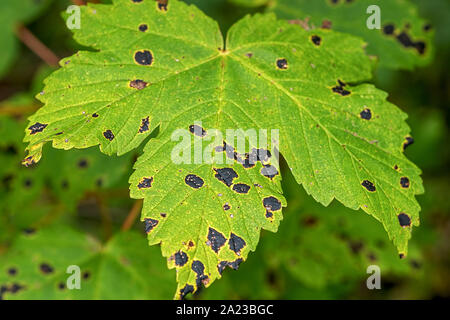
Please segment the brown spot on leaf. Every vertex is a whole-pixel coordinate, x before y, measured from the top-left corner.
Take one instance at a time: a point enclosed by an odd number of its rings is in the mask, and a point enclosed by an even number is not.
[[[158,9],[162,11],[167,11],[168,9],[168,0],[156,0],[158,4]]]
[[[148,83],[142,80],[137,79],[137,80],[130,81],[129,86],[132,88],[136,88],[134,89],[140,90],[144,89],[147,85]]]

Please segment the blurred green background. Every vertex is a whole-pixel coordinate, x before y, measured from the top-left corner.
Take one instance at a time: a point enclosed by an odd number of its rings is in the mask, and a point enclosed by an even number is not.
[[[19,22],[59,58],[71,55],[82,48],[74,42],[60,14],[74,2],[67,0],[24,0],[16,18],[10,11],[20,1],[2,0],[0,17],[8,16],[13,27],[0,29],[0,44],[3,48],[0,61],[0,299],[172,299],[175,286],[175,270],[168,270],[158,246],[148,247],[142,225],[137,221],[128,225],[126,218],[140,213],[140,202],[129,199],[128,180],[134,162],[141,149],[121,157],[106,157],[96,148],[66,151],[56,150],[47,145],[40,163],[30,168],[21,167],[24,147],[22,141],[27,117],[40,106],[34,96],[42,90],[42,80],[56,68],[49,66],[18,38]],[[388,99],[407,113],[415,142],[406,152],[408,157],[421,168],[426,192],[418,198],[421,205],[421,226],[414,229],[407,259],[400,259],[381,224],[362,212],[352,211],[335,202],[326,208],[314,202],[294,180],[289,171],[283,168],[283,186],[288,202],[280,229],[276,234],[263,231],[258,248],[237,271],[226,270],[222,279],[188,299],[437,299],[450,297],[450,182],[448,141],[450,88],[448,63],[450,59],[450,2],[446,0],[414,0],[420,15],[432,24],[435,35],[435,54],[432,64],[410,71],[375,68],[374,84],[389,93]],[[246,7],[230,0],[189,0],[219,22],[223,32],[245,14],[266,11],[266,6]],[[366,286],[366,268],[373,263],[381,267],[382,290],[368,290]],[[78,265],[81,269],[81,290],[69,290],[66,286],[68,265]]]

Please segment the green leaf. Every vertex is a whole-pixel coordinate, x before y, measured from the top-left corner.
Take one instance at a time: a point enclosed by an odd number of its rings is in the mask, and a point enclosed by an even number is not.
[[[2,0],[0,3],[0,21],[2,21],[2,32],[0,32],[0,42],[2,49],[0,52],[0,77],[4,75],[8,70],[9,67],[16,59],[18,48],[17,40],[15,39],[15,35],[17,24],[28,22],[34,18],[49,4],[51,0],[38,1],[32,0],[23,0],[19,1],[15,0]]]
[[[290,19],[293,23],[302,22],[307,22],[317,27],[330,25],[333,30],[344,32],[362,37],[367,43],[367,53],[378,57],[380,66],[396,69],[412,69],[416,66],[423,66],[428,64],[433,56],[432,40],[434,33],[427,22],[420,18],[415,5],[405,0],[380,0],[375,2],[370,0],[348,1],[340,0],[336,1],[326,0],[274,0],[269,10],[275,12],[279,18]],[[375,4],[380,8],[381,29],[368,29],[367,21],[373,12],[366,13],[368,7]]]
[[[281,219],[281,207],[287,205],[281,193],[279,174],[269,175],[262,166],[275,165],[274,156],[251,167],[244,166],[239,155],[232,164],[221,165],[207,161],[187,165],[173,163],[171,155],[178,145],[171,135],[179,129],[190,130],[199,120],[203,130],[189,134],[188,150],[199,141],[212,141],[212,154],[225,155],[217,149],[224,142],[218,133],[230,128],[246,130],[279,130],[279,139],[270,140],[267,147],[273,156],[278,149],[286,160],[297,181],[320,203],[327,205],[335,198],[352,209],[361,208],[381,222],[400,252],[405,255],[412,227],[419,224],[419,206],[413,196],[423,190],[419,169],[403,156],[403,148],[410,143],[409,128],[404,121],[407,116],[387,101],[385,93],[364,82],[371,78],[370,58],[363,51],[363,41],[355,37],[327,30],[306,30],[276,19],[273,14],[248,16],[230,28],[225,45],[217,24],[193,6],[171,0],[167,7],[152,1],[137,2],[117,0],[113,6],[93,5],[82,8],[83,28],[75,31],[75,37],[81,44],[95,48],[96,52],[81,52],[62,61],[62,68],[47,78],[45,90],[37,97],[46,105],[31,117],[25,140],[29,143],[26,165],[41,159],[43,144],[50,140],[57,149],[84,148],[96,145],[106,154],[123,154],[135,148],[158,126],[160,131],[157,138],[148,142],[130,180],[132,198],[145,198],[142,218],[146,223],[150,244],[159,243],[170,267],[177,269],[178,287],[176,297],[180,298],[202,285],[209,286],[226,266],[236,267],[256,247],[261,229],[276,231]],[[227,170],[236,179],[224,182],[220,170]],[[250,148],[234,150],[241,156],[257,146],[247,140]]]
[[[167,299],[171,297],[173,276],[166,269],[156,246],[149,248],[145,243],[143,236],[135,232],[118,233],[105,244],[99,243],[96,239],[65,226],[57,224],[31,233],[24,233],[19,236],[7,253],[0,257],[0,299],[80,299],[86,300],[99,299]],[[80,268],[80,289],[69,289],[67,285],[75,283],[69,277],[76,275],[72,269],[67,272],[69,266],[76,266]]]
[[[257,7],[265,5],[270,1],[268,0],[229,0],[229,2],[230,2],[237,5],[248,7]]]

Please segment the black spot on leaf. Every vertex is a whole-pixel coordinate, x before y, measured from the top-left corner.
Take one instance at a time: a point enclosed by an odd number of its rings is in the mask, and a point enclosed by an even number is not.
[[[150,50],[143,50],[141,51],[137,51],[134,56],[134,59],[137,64],[147,66],[151,66],[153,62],[153,56]]]
[[[401,187],[404,188],[409,188],[410,184],[409,178],[407,177],[401,177],[400,182]]]
[[[369,191],[372,192],[376,191],[376,188],[374,184],[368,180],[365,180],[360,184],[364,187]]]
[[[147,234],[151,232],[154,228],[155,227],[158,225],[159,221],[154,219],[148,218],[147,217],[144,221],[145,225],[145,231]]]
[[[228,210],[231,208],[229,204],[227,203],[223,205],[223,210],[227,211]]]
[[[114,138],[115,137],[111,130],[105,130],[107,131],[103,132],[103,135],[107,140],[112,141]]]
[[[284,70],[288,68],[288,63],[286,59],[278,59],[276,62],[276,64],[279,69],[283,69]]]
[[[240,265],[243,261],[243,259],[241,258],[238,259],[229,263],[228,265],[234,270],[238,270],[238,269]]]
[[[82,277],[85,281],[86,280],[90,278],[90,273],[89,271],[85,271],[84,273],[83,271]]]
[[[221,261],[217,266],[217,267],[219,274],[222,274],[224,270],[228,265],[228,262],[226,261]]]
[[[187,294],[195,292],[194,291],[194,287],[192,285],[186,284],[186,286],[180,290],[180,299],[184,299]]]
[[[231,168],[222,168],[218,169],[214,168],[215,173],[216,171],[215,178],[222,182],[229,187],[233,184],[233,180],[238,177],[238,174]]]
[[[268,210],[273,211],[277,211],[281,209],[281,202],[276,198],[272,196],[271,196],[263,199],[263,206]]]
[[[361,110],[360,116],[362,119],[369,120],[372,118],[372,114],[370,109],[367,108],[362,111]]]
[[[47,263],[41,263],[39,267],[41,272],[45,274],[50,274],[54,272],[54,270],[52,266],[51,266]]]
[[[193,174],[190,174],[185,177],[185,183],[189,186],[195,189],[201,188],[202,187],[204,183],[203,179],[198,176]]]
[[[273,217],[273,213],[271,211],[267,210],[266,211],[265,217],[268,218],[272,218]]]
[[[236,192],[242,194],[247,194],[249,192],[250,188],[250,186],[245,184],[240,183],[238,184],[234,184],[232,189]]]
[[[134,89],[140,90],[144,89],[147,85],[148,83],[142,80],[137,79],[137,80],[130,81],[129,86],[132,88],[136,88]]]
[[[30,134],[33,135],[37,133],[42,132],[48,125],[37,122],[28,128],[29,131],[30,129]]]
[[[139,128],[139,133],[143,133],[149,130],[149,117],[147,117],[141,120],[141,124]]]
[[[208,244],[214,252],[218,253],[221,247],[225,244],[226,240],[226,239],[223,234],[214,229],[210,227],[209,226],[209,230],[207,238],[208,240]]]
[[[175,264],[178,266],[184,266],[187,262],[188,261],[188,257],[186,253],[182,251],[178,251],[180,252],[175,253]]]
[[[398,216],[398,221],[399,219],[400,226],[405,227],[409,227],[411,225],[411,221],[410,217],[406,214],[404,213],[400,213]]]
[[[189,131],[197,136],[201,137],[205,137],[207,133],[205,132],[207,131],[200,126],[196,125],[190,125],[189,127]]]
[[[168,0],[156,0],[158,3],[158,9],[162,11],[167,11],[168,7]]]
[[[383,33],[387,35],[392,35],[394,32],[395,28],[393,24],[388,24],[383,27]]]
[[[92,114],[93,119],[94,118],[97,118],[99,115],[96,113]]]
[[[321,37],[317,36],[318,35],[314,35],[311,37],[311,41],[317,46],[319,46],[321,43]]]
[[[233,233],[231,233],[229,240],[229,246],[230,250],[234,251],[235,253],[239,253],[246,245],[246,241]]]
[[[406,141],[403,144],[403,150],[407,150],[405,149],[414,143],[414,139],[413,138],[408,136],[408,137],[405,138]]]
[[[272,165],[265,165],[263,166],[265,167],[261,168],[260,173],[264,176],[268,178],[273,179],[277,174],[278,176],[278,170]]]
[[[153,177],[147,178],[148,177],[144,177],[139,183],[137,187],[139,188],[137,189],[146,189],[152,187],[153,179]]]
[[[196,282],[197,287],[200,287],[202,284],[202,282],[205,286],[209,281],[208,276],[204,275],[204,268],[205,270],[204,264],[200,261],[196,260],[194,261],[193,262],[191,268],[197,275]]]
[[[141,24],[139,27],[139,31],[144,32],[148,30],[148,26],[145,24]]]
[[[18,271],[16,268],[12,267],[8,269],[7,272],[9,276],[13,276],[17,275]]]
[[[88,161],[85,159],[80,159],[78,163],[78,167],[84,169],[88,167]]]

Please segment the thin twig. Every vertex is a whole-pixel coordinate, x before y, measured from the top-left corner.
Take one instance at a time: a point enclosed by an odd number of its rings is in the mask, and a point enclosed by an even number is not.
[[[18,25],[17,30],[16,28],[16,33],[19,39],[38,56],[50,66],[54,67],[58,67],[58,63],[60,59],[47,47],[37,38],[32,34],[32,32],[22,25]]]
[[[137,200],[134,204],[125,220],[121,228],[122,231],[126,231],[130,229],[133,225],[141,210],[143,204],[143,200],[141,199],[142,200]]]

